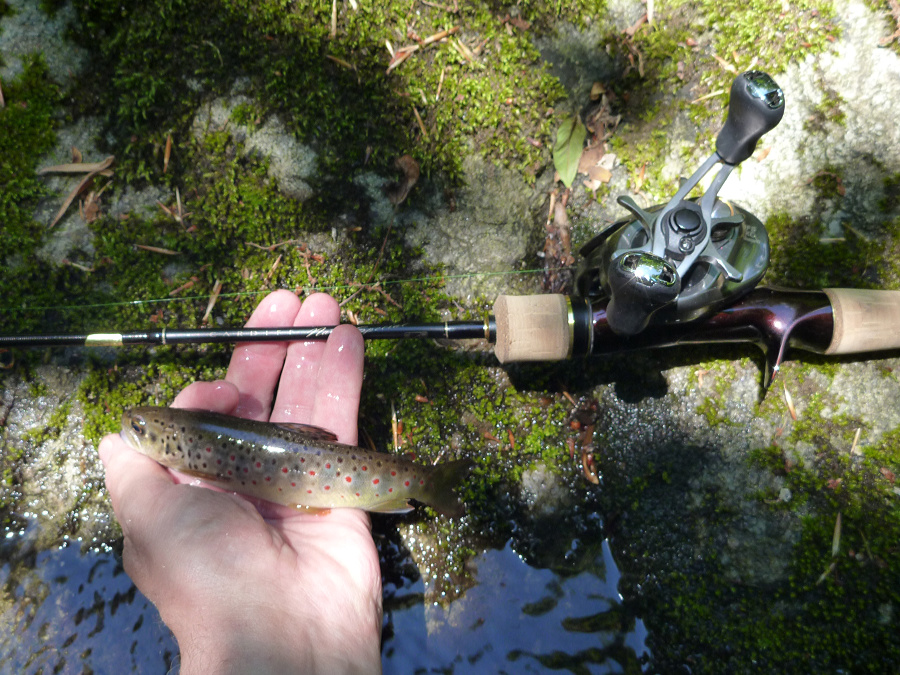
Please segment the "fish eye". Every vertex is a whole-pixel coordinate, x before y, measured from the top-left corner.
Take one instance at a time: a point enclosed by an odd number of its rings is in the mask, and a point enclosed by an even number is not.
[[[136,415],[131,418],[131,427],[134,432],[138,435],[144,435],[146,422],[140,415]]]

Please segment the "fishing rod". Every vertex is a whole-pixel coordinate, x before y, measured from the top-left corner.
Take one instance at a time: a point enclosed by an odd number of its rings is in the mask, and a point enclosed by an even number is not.
[[[784,113],[784,93],[769,75],[757,70],[740,74],[733,82],[727,120],[716,141],[716,150],[683,184],[668,203],[644,210],[627,195],[617,200],[631,215],[612,224],[582,247],[573,295],[498,296],[492,312],[481,321],[413,324],[378,324],[357,326],[365,339],[483,339],[494,344],[494,353],[501,363],[560,360],[574,357],[689,344],[749,342],[761,347],[768,361],[763,383],[767,386],[790,347],[822,354],[839,355],[900,349],[900,291],[841,289],[806,291],[757,287],[768,265],[770,248],[766,228],[752,213],[718,198],[718,192],[735,166],[751,156],[759,139],[779,123]],[[0,335],[0,347],[165,345],[326,339],[335,326],[271,328],[171,329],[117,333],[18,335]],[[703,177],[719,164],[723,165],[701,198],[688,198]]]

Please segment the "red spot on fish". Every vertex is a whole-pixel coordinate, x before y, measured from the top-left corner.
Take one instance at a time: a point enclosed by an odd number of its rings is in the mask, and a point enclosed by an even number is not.
[[[404,485],[407,487],[409,487],[410,483],[410,481],[406,480],[408,481],[405,481]]]
[[[312,490],[310,489],[307,490],[308,494],[312,494]]]
[[[391,493],[392,493],[393,489],[391,488],[389,488],[388,492]]]
[[[315,472],[314,470],[310,470],[309,473],[310,476],[315,476]]]
[[[360,493],[356,493],[354,494],[358,497],[360,497]]]
[[[420,480],[419,483],[420,485],[424,485],[424,480]]]
[[[373,479],[372,483],[376,485],[379,483],[379,479],[378,478],[374,478],[376,479]]]
[[[325,485],[327,486],[324,486],[325,491],[326,490],[330,490],[330,486],[329,485]]]
[[[393,471],[391,471],[391,476],[396,476],[396,471],[391,470]]]
[[[206,450],[207,453],[211,453],[212,452],[212,448],[211,447],[207,447]]]
[[[234,473],[230,470],[228,470],[227,473],[227,475],[231,475]]]
[[[301,463],[305,463],[305,458],[302,458],[301,456],[300,461]]]
[[[294,487],[296,487],[296,483],[295,482],[291,482],[291,486]]]
[[[256,485],[256,480],[252,480],[251,483],[254,485]]]
[[[326,463],[325,466],[326,469],[330,469],[331,468],[331,464],[330,463]]]
[[[235,455],[231,455],[230,457],[230,461],[234,461],[236,460],[236,456]]]
[[[364,471],[367,471],[367,466],[364,465],[360,468]]]
[[[222,460],[221,459],[217,459],[217,464],[220,465],[222,464]]]
[[[267,482],[271,480],[271,477],[270,476],[266,476],[265,479]]]
[[[287,467],[283,467],[282,472],[284,473],[288,473],[288,469]]]
[[[352,480],[351,476],[346,476],[346,479],[345,479],[348,483],[352,482]]]
[[[244,467],[243,471],[246,473],[250,472],[248,467]]]
[[[256,466],[257,468],[261,468],[261,464],[260,462],[256,462]]]

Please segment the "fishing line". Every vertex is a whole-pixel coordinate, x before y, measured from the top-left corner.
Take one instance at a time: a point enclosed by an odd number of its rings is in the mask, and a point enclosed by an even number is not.
[[[142,299],[71,305],[30,306],[26,307],[1,307],[0,311],[14,313],[19,313],[97,309],[128,306],[136,306],[182,302],[208,301],[210,294],[189,296]],[[571,268],[564,267],[549,267],[537,269],[517,270],[501,272],[482,272],[454,275],[431,276],[408,279],[384,280],[361,285],[370,287],[378,286],[385,287],[406,284],[464,279],[478,277],[525,275],[559,271]],[[351,289],[358,289],[360,284],[342,284],[329,286],[297,287],[305,293],[318,292],[333,293]],[[219,299],[233,299],[269,294],[274,288],[251,291],[239,291],[219,294]]]

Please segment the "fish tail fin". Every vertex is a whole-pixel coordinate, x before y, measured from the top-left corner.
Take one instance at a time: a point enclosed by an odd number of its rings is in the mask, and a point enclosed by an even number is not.
[[[453,517],[462,515],[465,507],[455,492],[473,465],[472,459],[462,459],[436,465],[432,469],[428,483],[420,495],[416,495],[417,499],[442,514]]]

